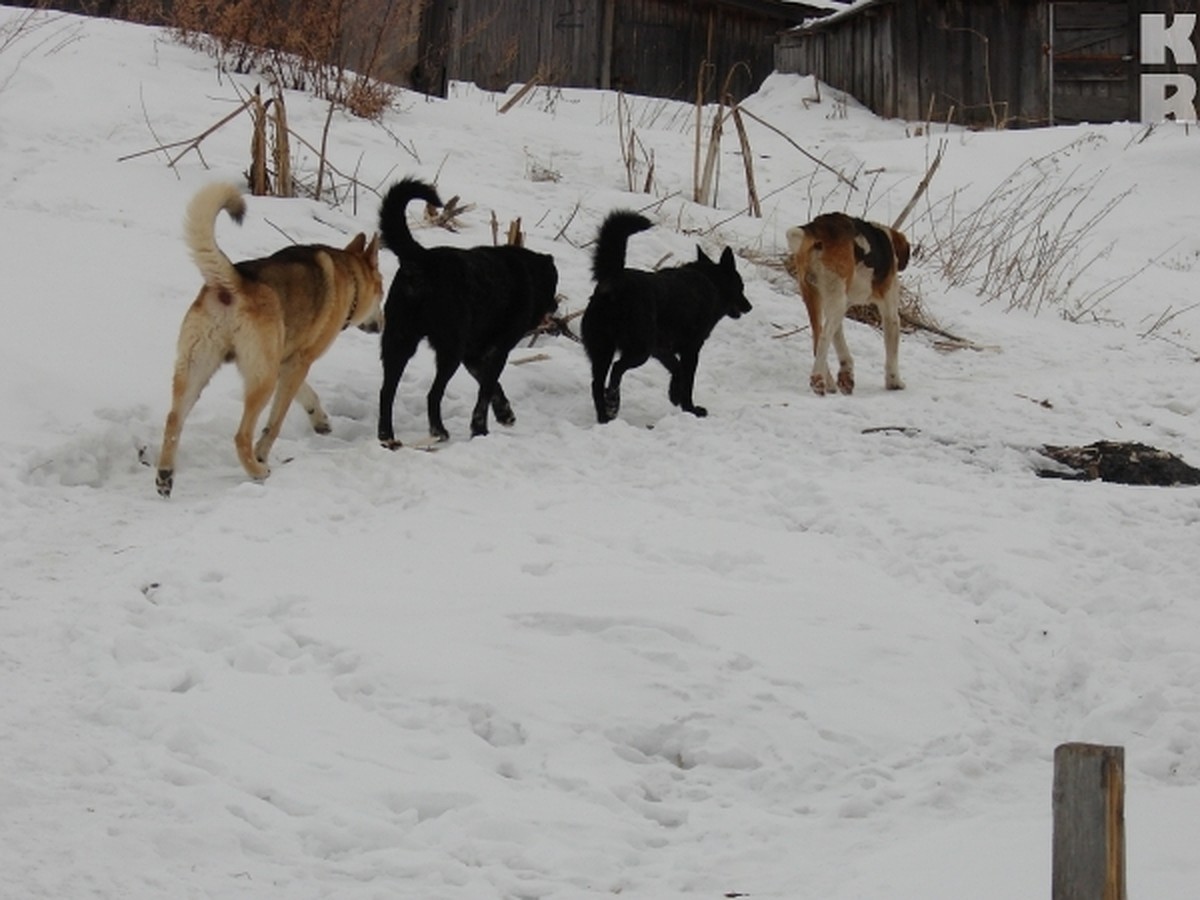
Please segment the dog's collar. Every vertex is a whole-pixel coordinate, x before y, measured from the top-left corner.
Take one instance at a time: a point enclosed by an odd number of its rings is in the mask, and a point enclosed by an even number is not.
[[[354,280],[354,290],[352,300],[348,311],[346,320],[343,326],[342,330],[347,329],[351,325],[358,306],[359,292],[358,280]]]

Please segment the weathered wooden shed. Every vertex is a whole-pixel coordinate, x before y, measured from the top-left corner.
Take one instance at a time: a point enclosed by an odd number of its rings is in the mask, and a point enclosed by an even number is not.
[[[1175,60],[1154,67],[1142,61],[1139,49],[1142,13],[1173,15],[1196,10],[1196,0],[1094,0],[1090,2],[1049,2],[1045,0],[861,0],[851,8],[785,33],[776,47],[776,66],[782,71],[812,74],[885,116],[992,126],[1025,126],[1084,121],[1137,120],[1140,116],[1140,84],[1146,71],[1176,71]]]
[[[416,63],[408,81],[429,94],[444,95],[448,80],[468,81],[496,91],[539,75],[544,83],[567,87],[606,88],[659,97],[695,99],[701,66],[706,64],[709,82],[720,86],[732,71],[731,92],[739,98],[753,91],[774,68],[774,45],[782,32],[809,17],[829,12],[825,6],[777,0],[425,0]]]

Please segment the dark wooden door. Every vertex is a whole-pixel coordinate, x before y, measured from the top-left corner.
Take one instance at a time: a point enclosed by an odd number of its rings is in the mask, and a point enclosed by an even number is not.
[[[1126,0],[1103,2],[1054,2],[1050,4],[1050,20],[1052,56],[1051,119],[1053,124],[1137,120],[1139,116],[1137,22],[1137,5]]]

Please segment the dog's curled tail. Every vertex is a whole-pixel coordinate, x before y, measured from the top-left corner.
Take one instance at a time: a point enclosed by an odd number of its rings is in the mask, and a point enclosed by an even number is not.
[[[185,240],[194,261],[207,285],[236,292],[240,284],[240,277],[233,264],[215,242],[215,220],[221,210],[225,210],[236,223],[242,223],[246,207],[242,192],[234,184],[221,182],[208,185],[200,190],[189,203],[185,217]]]
[[[606,218],[600,229],[593,257],[592,271],[594,279],[598,282],[604,281],[620,273],[625,267],[627,241],[630,236],[653,227],[651,221],[640,214],[630,211],[615,211]]]
[[[411,200],[422,200],[437,207],[443,205],[436,190],[432,185],[414,178],[405,178],[393,185],[384,197],[380,209],[380,231],[383,243],[402,260],[411,259],[426,249],[415,241],[408,226],[406,215],[406,207]]]

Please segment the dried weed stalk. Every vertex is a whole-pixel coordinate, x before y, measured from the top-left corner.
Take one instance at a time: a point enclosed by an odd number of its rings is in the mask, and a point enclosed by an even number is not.
[[[274,90],[304,90],[364,118],[376,120],[393,105],[397,87],[372,79],[385,46],[406,38],[410,9],[402,0],[264,0],[178,0],[164,7],[163,19],[180,43],[215,57],[222,70],[240,74],[259,73]],[[143,19],[150,17],[147,0],[135,0]],[[349,39],[350,34],[369,34],[373,37],[361,45]]]
[[[914,221],[914,229],[927,232],[920,242],[924,253],[949,285],[973,288],[986,301],[1003,301],[1008,308],[1038,312],[1047,307],[1059,308],[1069,318],[1116,290],[1111,282],[1079,296],[1076,282],[1092,263],[1108,254],[1110,244],[1097,248],[1093,240],[1096,229],[1131,192],[1126,191],[1104,200],[1095,196],[1103,172],[1081,179],[1075,170],[1062,175],[1057,167],[1058,153],[1020,164],[979,205],[964,213],[960,209],[958,192],[928,205],[924,214]],[[1118,279],[1121,286],[1130,279]]]

